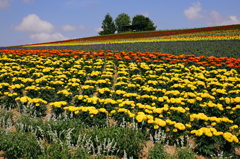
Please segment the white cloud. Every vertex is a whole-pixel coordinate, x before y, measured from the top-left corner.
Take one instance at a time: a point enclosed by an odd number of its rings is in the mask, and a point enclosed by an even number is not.
[[[24,32],[33,33],[49,33],[53,31],[54,31],[54,26],[50,23],[46,21],[41,20],[36,14],[30,14],[26,17],[24,17],[21,24],[13,28],[15,29],[15,30]]]
[[[78,27],[79,29],[84,31],[85,32],[90,32],[89,29],[86,28],[82,25]]]
[[[197,4],[193,3],[192,5],[194,6],[190,6],[188,9],[184,10],[184,14],[187,18],[189,20],[195,20],[193,21],[198,20],[204,17],[200,14],[198,13],[202,10],[200,2],[197,2]]]
[[[78,26],[65,25],[61,27],[63,31],[76,31],[78,29],[83,30],[85,32],[90,32],[90,30],[86,28],[82,25],[81,25],[77,27]]]
[[[30,3],[34,2],[34,0],[21,0],[26,3]]]
[[[238,24],[240,23],[240,19],[235,16],[229,16],[225,18],[222,17],[217,11],[214,10],[210,13],[210,17],[207,17],[206,23],[208,24],[206,25],[212,26],[225,25]]]
[[[8,0],[0,0],[0,9],[4,9],[10,6],[10,2],[9,4]]]
[[[49,34],[47,33],[38,33],[36,34],[31,34],[29,37],[33,40],[35,40],[39,42],[48,42],[53,41],[66,40],[70,38],[65,37],[60,33]]]
[[[55,33],[52,32],[55,30],[54,26],[50,23],[46,21],[41,20],[36,14],[30,14],[26,17],[24,17],[20,25],[19,25],[15,27],[11,23],[10,28],[15,30],[25,32],[29,37],[29,38],[38,42],[48,42],[53,41],[66,40],[70,38],[64,36],[60,33],[59,32]],[[69,25],[65,25],[64,27],[63,25],[63,29],[68,30],[72,29],[73,28]]]
[[[146,12],[142,14],[144,17],[149,17],[149,16],[148,12]]]
[[[102,25],[98,28],[93,29],[98,33],[99,32],[104,30],[101,28]]]
[[[240,22],[240,18],[236,16],[233,15],[225,17],[222,17],[221,14],[214,10],[210,12],[210,15],[208,15],[206,14],[206,10],[203,11],[203,14],[199,14],[200,10],[201,12],[202,10],[200,2],[197,2],[195,5],[194,2],[192,7],[191,5],[188,9],[184,10],[184,14],[187,18],[189,20],[198,20],[202,18],[206,20],[206,24],[209,26],[219,26],[224,25],[239,24]]]
[[[83,25],[79,26],[79,29],[84,30],[85,29]]]
[[[62,25],[62,30],[65,31],[75,31],[76,30],[76,26],[64,25],[63,27]]]

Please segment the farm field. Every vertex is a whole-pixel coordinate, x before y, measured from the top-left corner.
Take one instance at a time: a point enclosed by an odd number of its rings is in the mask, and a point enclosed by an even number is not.
[[[87,158],[91,157],[100,158],[111,156],[117,158],[170,158],[165,152],[170,153],[172,158],[184,158],[184,154],[189,158],[212,158],[216,157],[239,158],[240,108],[240,57],[240,48],[238,36],[231,38],[226,38],[222,34],[239,35],[239,31],[237,27],[228,32],[223,28],[219,31],[213,31],[206,33],[189,31],[174,33],[170,31],[163,36],[150,36],[139,39],[130,38],[123,43],[119,43],[118,36],[114,38],[100,41],[92,39],[91,45],[73,45],[64,46],[60,43],[55,47],[52,43],[46,44],[37,44],[30,46],[19,46],[4,48],[0,48],[0,91],[1,97],[0,128],[0,149],[4,158]],[[178,41],[174,38],[193,38],[199,36],[209,36],[205,39],[195,41],[187,40]],[[221,36],[214,38],[206,34],[219,34],[221,31]],[[110,43],[116,44],[105,44],[106,40]],[[163,41],[155,41],[159,38]],[[90,41],[83,41],[86,44]],[[148,41],[151,37],[153,41]]]

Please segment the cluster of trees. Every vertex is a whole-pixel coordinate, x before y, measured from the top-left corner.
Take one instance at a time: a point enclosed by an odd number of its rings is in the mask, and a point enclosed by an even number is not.
[[[125,26],[130,25],[131,25],[131,21],[129,16],[127,14],[123,13],[118,15],[118,16],[115,20],[115,24],[109,13],[108,13],[103,21],[102,26],[103,31],[101,31],[97,34],[101,35],[114,34],[116,30],[119,33],[126,31],[127,31]],[[144,15],[136,15],[132,20],[132,24],[131,28],[132,30],[141,31],[149,31],[156,30],[156,27],[158,26],[152,26],[155,24],[147,17],[142,16]]]

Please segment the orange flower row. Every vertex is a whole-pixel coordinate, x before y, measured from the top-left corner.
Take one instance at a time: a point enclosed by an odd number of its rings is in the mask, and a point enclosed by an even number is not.
[[[157,52],[149,53],[151,52],[140,53],[142,52],[137,52],[135,53],[131,51],[127,52],[121,51],[116,51],[112,52],[110,49],[106,54],[105,50],[101,50],[98,54],[98,51],[88,51],[88,52],[76,50],[77,51],[71,50],[59,50],[61,51],[55,50],[2,50],[1,49],[0,54],[5,55],[13,54],[14,55],[41,55],[53,57],[54,56],[66,56],[66,57],[70,56],[76,58],[81,58],[81,57],[86,59],[89,58],[95,59],[99,58],[104,59],[102,58],[111,59],[124,60],[126,61],[143,62],[168,63],[178,63],[187,64],[189,63],[197,65],[208,66],[212,65],[215,66],[219,67],[223,66],[228,67],[240,68],[240,57],[239,59],[223,57],[218,58],[212,56],[208,57],[202,56],[197,57],[194,55],[181,55],[177,56],[169,54],[165,54]]]

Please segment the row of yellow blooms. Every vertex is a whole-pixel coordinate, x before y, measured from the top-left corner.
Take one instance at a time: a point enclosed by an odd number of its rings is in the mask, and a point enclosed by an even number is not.
[[[143,86],[137,84],[121,82],[117,82],[114,86],[120,85],[120,86],[124,85],[127,87],[137,87],[139,91],[143,90],[144,91],[153,93],[160,92],[164,93],[164,97],[159,97],[152,95],[138,95],[138,93],[129,93],[124,90],[118,90],[114,91],[109,88],[101,88],[97,91],[101,94],[111,90],[111,94],[124,95],[125,98],[134,97],[138,100],[148,98],[153,100],[151,101],[166,102],[172,104],[176,103],[178,104],[185,105],[184,100],[188,103],[194,103],[197,101],[202,101],[203,98],[215,99],[214,95],[218,93],[226,95],[240,90],[233,90],[226,92],[226,87],[238,88],[239,84],[234,86],[234,82],[239,81],[236,70],[232,69],[231,71],[223,70],[206,71],[203,67],[201,68],[195,67],[185,68],[181,66],[182,69],[189,73],[185,78],[192,76],[197,77],[202,80],[196,80],[195,82],[191,82],[187,79],[180,79],[181,74],[177,73],[171,79],[167,76],[171,75],[167,73],[163,73],[159,76],[155,74],[160,68],[164,67],[166,68],[170,66],[173,72],[175,70],[171,67],[177,67],[179,65],[151,65],[155,67],[152,71],[149,70],[141,77],[146,80],[147,85]],[[99,100],[100,103],[107,104],[109,103],[114,104],[118,104],[119,108],[117,111],[119,113],[128,113],[129,117],[131,118],[135,117],[138,122],[142,122],[143,120],[147,120],[148,124],[154,124],[154,129],[159,129],[159,126],[164,127],[168,124],[174,126],[173,132],[177,132],[179,130],[184,130],[187,128],[192,128],[190,124],[179,123],[176,121],[172,121],[169,119],[166,120],[160,119],[164,117],[161,112],[172,110],[178,111],[182,113],[189,112],[189,108],[175,107],[170,107],[166,104],[161,108],[157,108],[153,102],[152,106],[145,104],[127,100],[124,101],[123,99],[115,100],[109,98],[105,99],[99,99],[96,97],[91,97],[80,95],[76,95],[80,101],[84,98],[85,102],[93,103]],[[226,122],[233,124],[235,122],[226,118],[208,117],[203,113],[189,115],[192,122],[195,118],[199,120],[212,121],[211,128],[206,128],[204,127],[198,130],[191,130],[191,134],[194,134],[199,137],[204,134],[209,137],[222,135],[228,142],[239,142],[237,136],[229,132],[218,132],[213,126],[217,125],[215,123]],[[112,114],[116,113],[117,110],[113,110],[109,113],[105,108],[96,109],[94,106],[90,107],[79,106],[81,107],[67,106],[67,102],[63,101],[57,101],[49,104],[57,108],[62,108],[73,112],[77,115],[80,111],[84,112],[88,112],[91,117],[99,113],[99,112],[109,114],[110,118]],[[168,91],[164,89],[149,87],[149,85],[157,85],[162,83],[166,84],[172,81],[178,81],[178,84],[174,84],[169,87],[176,88],[190,87],[193,91],[199,87],[197,86],[202,86],[205,88],[215,85],[222,86],[223,89],[212,88],[212,96],[204,89],[204,93],[190,92],[185,92],[180,93],[178,90],[172,91]],[[70,88],[67,86],[72,85],[77,86],[82,89],[94,88],[99,83],[107,83],[111,84],[108,79],[101,79],[94,82],[94,86],[87,85],[87,81],[82,81],[73,77],[69,82],[65,88]],[[135,65],[130,63],[128,67],[122,60],[118,71],[121,72],[121,79],[128,79],[129,70],[133,70],[134,67],[140,70],[144,68],[148,68],[146,63],[142,63],[139,68]],[[44,73],[36,73],[32,75],[40,77],[35,80],[36,86],[30,86],[25,88],[26,91],[33,89],[36,90],[40,90],[39,82],[51,80],[55,76],[51,75],[44,77]],[[41,99],[37,98],[32,99],[26,96],[24,97],[18,97],[14,100],[25,102],[34,102],[38,107],[40,102],[47,104],[47,102]],[[222,72],[226,72],[217,77],[232,82],[233,83],[225,83],[221,84],[218,80],[217,78],[208,78],[204,77],[215,72],[217,73]],[[221,103],[215,103],[211,102],[201,104],[199,106],[203,108],[207,106],[210,108],[216,107],[221,111],[225,110]],[[220,100],[224,100],[228,104],[235,104],[240,103],[240,97],[233,98],[225,97],[227,98],[221,97]],[[133,108],[136,106],[141,109],[145,109],[145,112],[132,113],[129,109],[121,108],[125,105],[129,105]],[[57,71],[52,71],[52,74],[56,74],[57,77],[63,81],[68,79],[60,69]],[[4,86],[8,86],[13,89],[22,87],[16,84],[13,86],[7,83],[0,83],[0,89]],[[184,98],[169,98],[166,96],[171,94],[183,96]],[[2,72],[14,72],[11,68],[2,67]],[[25,83],[29,81],[35,81],[30,78],[17,78]],[[234,108],[226,107],[226,109],[232,109],[233,111],[240,109],[240,105],[236,105]],[[190,75],[190,71],[199,70],[203,73],[197,73],[194,75]],[[87,74],[83,71],[79,71],[81,75],[90,76],[91,73]],[[12,96],[17,94],[15,93],[12,94],[5,91],[4,95]],[[157,113],[159,114],[159,118],[155,118],[150,114]],[[42,68],[43,72],[50,72],[52,69]],[[59,92],[62,92],[67,95],[70,94],[66,89]],[[232,129],[237,129],[239,125],[234,125],[229,128]],[[108,60],[106,64],[110,65],[111,63],[114,65],[112,60]],[[113,70],[110,69],[108,75],[113,76]],[[95,72],[93,74],[100,77],[102,75]],[[196,98],[194,99],[186,99],[189,97]],[[100,60],[100,64],[104,64],[104,62]],[[85,82],[84,85],[79,85],[83,82]],[[234,73],[236,77],[231,77]],[[84,59],[79,60],[84,62]],[[220,82],[225,80],[219,80]],[[170,129],[166,130],[170,132]],[[64,82],[59,84],[64,84]]]

